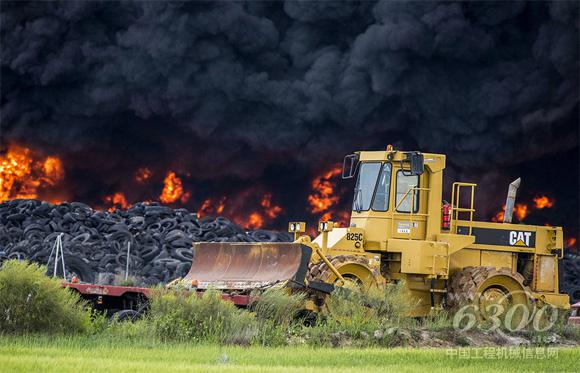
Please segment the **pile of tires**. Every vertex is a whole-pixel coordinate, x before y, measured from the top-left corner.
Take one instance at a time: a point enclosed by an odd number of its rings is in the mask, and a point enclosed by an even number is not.
[[[118,283],[125,273],[128,245],[130,249],[129,275],[135,280],[137,285],[147,286],[166,282],[186,274],[192,262],[192,242],[286,242],[292,239],[290,234],[261,230],[247,231],[223,217],[198,219],[197,215],[185,209],[175,209],[155,203],[138,203],[127,210],[97,211],[82,203],[77,202],[54,204],[41,201],[20,199],[0,203],[0,260],[15,258],[46,264],[57,239],[61,235],[67,277],[77,276],[81,281],[107,284]],[[48,270],[53,272],[54,253]],[[60,262],[56,272],[62,271]]]
[[[580,255],[570,253],[566,253],[563,260],[559,263],[563,267],[562,271],[563,277],[560,281],[561,283],[561,291],[569,294],[570,298],[572,304],[580,302]]]

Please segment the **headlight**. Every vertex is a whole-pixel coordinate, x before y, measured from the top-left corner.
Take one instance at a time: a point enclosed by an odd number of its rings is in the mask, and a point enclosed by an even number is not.
[[[306,223],[302,222],[290,222],[288,226],[288,231],[292,233],[304,233],[306,230]]]
[[[325,222],[319,222],[318,231],[321,232],[327,232],[332,231],[334,227],[334,223],[331,221],[327,221]]]

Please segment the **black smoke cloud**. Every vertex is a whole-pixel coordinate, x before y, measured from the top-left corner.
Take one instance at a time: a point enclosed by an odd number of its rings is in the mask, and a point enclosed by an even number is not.
[[[2,1],[1,61],[2,65],[2,143],[19,142],[63,155],[71,175],[84,176],[77,182],[76,194],[90,196],[97,178],[102,188],[121,184],[125,172],[146,164],[159,169],[176,168],[198,180],[249,180],[266,175],[275,178],[292,163],[303,173],[340,160],[345,153],[364,148],[380,149],[390,142],[401,147],[448,153],[451,174],[479,175],[493,168],[508,168],[578,148],[578,31],[578,2],[361,2],[323,1],[249,2],[16,2]]]

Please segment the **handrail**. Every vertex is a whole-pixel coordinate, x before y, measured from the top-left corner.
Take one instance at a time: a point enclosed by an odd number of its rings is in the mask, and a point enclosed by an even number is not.
[[[413,187],[411,188],[409,188],[405,194],[404,194],[402,199],[400,201],[395,207],[395,211],[397,210],[406,198],[409,193],[412,192],[413,192],[413,194],[412,199],[415,194],[415,191],[422,191],[420,190],[430,191],[430,189],[429,188]],[[412,210],[409,211],[412,212]]]
[[[392,220],[391,229],[391,237],[394,236],[395,219],[393,218],[397,215],[399,216],[404,215],[408,216],[410,225],[408,239],[411,240],[411,230],[413,227],[413,216],[423,216],[427,217],[429,215],[426,213],[414,212],[415,208],[415,195],[422,191],[431,192],[430,188],[417,187],[413,187],[408,189],[399,202],[391,212],[391,222]],[[399,212],[397,211],[401,204],[404,202],[411,191],[411,202],[409,212]],[[395,194],[395,201],[396,199],[396,192]],[[419,208],[416,210],[419,211]]]
[[[477,184],[472,183],[458,182],[454,182],[452,186],[452,196],[451,200],[452,208],[452,214],[451,218],[452,230],[456,235],[458,231],[458,222],[460,213],[469,213],[469,222],[471,223],[473,220],[473,216],[475,211],[474,206],[474,201],[475,189]],[[462,187],[467,187],[471,189],[470,198],[470,208],[460,207],[460,192]],[[472,235],[472,224],[469,224],[469,235]]]

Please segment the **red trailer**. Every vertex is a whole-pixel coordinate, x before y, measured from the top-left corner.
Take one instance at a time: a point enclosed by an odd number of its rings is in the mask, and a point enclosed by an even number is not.
[[[82,298],[90,304],[92,308],[98,311],[104,312],[111,318],[115,317],[120,320],[135,319],[140,317],[141,313],[147,310],[151,292],[150,288],[128,286],[106,285],[92,284],[73,282],[63,282],[63,286],[78,292]],[[244,295],[222,293],[222,299],[233,302],[236,306],[243,307],[247,307],[250,303],[250,295]],[[200,291],[196,291],[199,296],[204,293]]]
[[[569,319],[569,323],[572,324],[580,325],[580,302],[577,303],[572,305],[571,308],[571,315]]]

